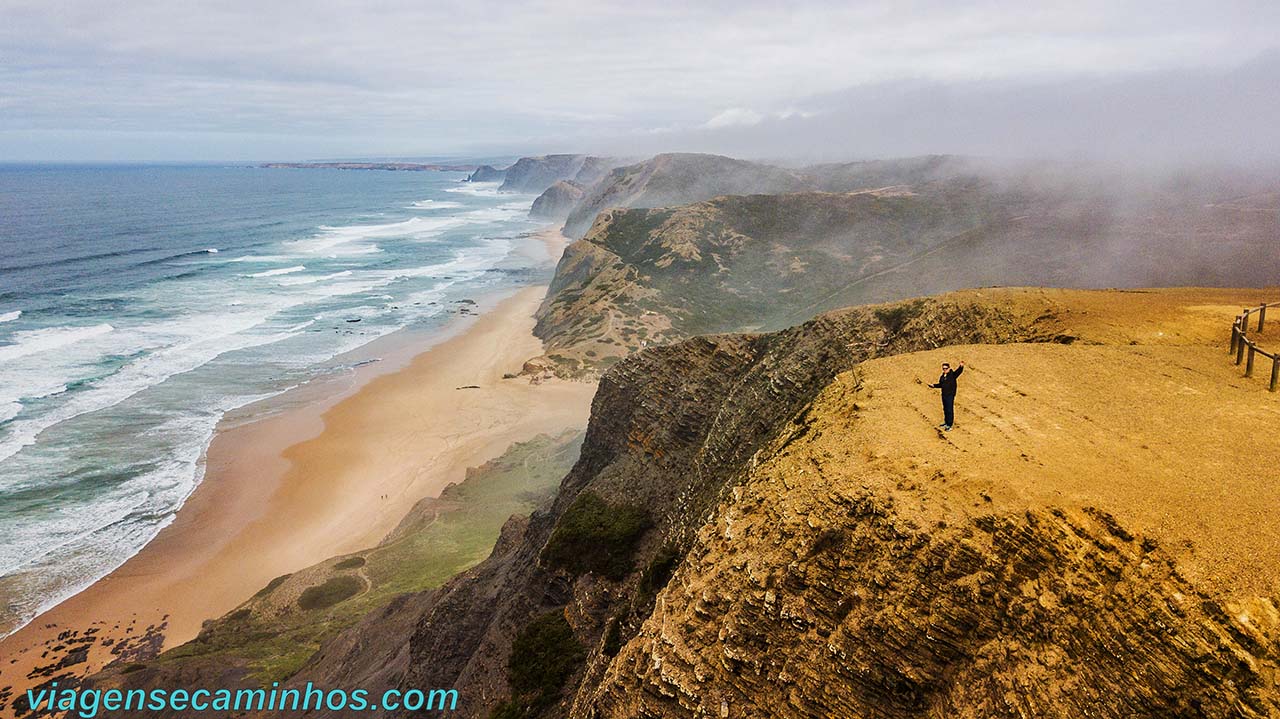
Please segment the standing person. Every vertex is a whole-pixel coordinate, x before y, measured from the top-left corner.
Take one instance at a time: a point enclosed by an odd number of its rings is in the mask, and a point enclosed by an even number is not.
[[[950,431],[954,424],[954,402],[957,389],[957,379],[965,369],[963,360],[953,372],[948,362],[942,364],[942,373],[937,383],[929,385],[929,387],[941,390],[941,396],[944,413],[944,422],[940,427],[946,431]]]

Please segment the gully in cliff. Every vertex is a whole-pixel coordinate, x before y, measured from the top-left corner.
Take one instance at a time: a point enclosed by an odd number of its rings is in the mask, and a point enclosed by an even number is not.
[[[944,413],[944,422],[939,426],[946,431],[950,431],[954,424],[954,402],[957,389],[957,379],[962,373],[965,367],[963,360],[953,372],[948,362],[942,364],[942,372],[937,383],[928,386],[932,388],[941,390],[941,397]]]

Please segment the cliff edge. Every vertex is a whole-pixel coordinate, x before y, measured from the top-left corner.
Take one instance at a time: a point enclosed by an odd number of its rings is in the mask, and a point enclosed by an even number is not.
[[[1063,291],[995,290],[832,312],[798,327],[770,334],[701,337],[636,353],[603,375],[581,456],[550,508],[509,524],[494,554],[417,605],[402,685],[458,687],[463,716],[681,717],[718,716],[1052,717],[1273,716],[1280,708],[1275,677],[1280,621],[1275,602],[1280,523],[1272,519],[1269,470],[1280,456],[1280,440],[1265,432],[1242,445],[1241,428],[1275,426],[1280,410],[1260,380],[1244,380],[1223,352],[1222,333],[1236,310],[1267,295],[1255,290]],[[931,382],[940,361],[968,360],[956,430],[940,433]],[[317,665],[293,681],[325,679]]]

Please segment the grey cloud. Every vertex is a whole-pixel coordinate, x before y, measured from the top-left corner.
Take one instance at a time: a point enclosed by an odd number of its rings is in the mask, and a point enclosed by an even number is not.
[[[147,133],[187,139],[175,145],[155,144],[150,152],[173,157],[214,157],[245,136],[245,157],[272,147],[269,137],[316,137],[315,153],[393,151],[405,153],[580,142],[586,137],[634,139],[678,134],[682,142],[728,145],[745,129],[781,150],[789,145],[761,133],[800,121],[822,128],[822,117],[850,117],[846,103],[882,102],[885,96],[908,108],[913,91],[962,104],[983,95],[1018,116],[1017,98],[1000,94],[1015,88],[1037,104],[1054,104],[1039,88],[1104,88],[1133,76],[1225,71],[1275,47],[1280,6],[1267,2],[1075,2],[1058,4],[982,2],[769,3],[759,2],[652,3],[545,0],[533,3],[278,1],[96,3],[82,0],[0,1],[0,159],[32,159],[29,148],[58,151],[53,138],[80,137],[58,160],[94,154],[94,133],[102,138],[96,157],[130,157],[118,138]],[[940,140],[982,135],[981,128],[953,128]],[[310,154],[295,140],[270,155]],[[886,146],[910,144],[874,126]],[[861,116],[896,122],[893,112],[877,110]],[[720,135],[678,130],[707,124]],[[202,154],[202,135],[213,139]]]
[[[594,138],[592,149],[638,155],[661,151],[694,150],[765,159],[842,160],[941,153],[953,153],[1006,158],[1048,157],[1122,163],[1280,163],[1280,132],[1274,120],[1280,116],[1280,53],[1272,53],[1230,69],[1170,70],[1101,77],[1077,77],[1037,81],[905,82],[876,84],[808,98],[797,111],[770,114],[750,111],[760,122],[664,128],[662,133],[646,136]]]

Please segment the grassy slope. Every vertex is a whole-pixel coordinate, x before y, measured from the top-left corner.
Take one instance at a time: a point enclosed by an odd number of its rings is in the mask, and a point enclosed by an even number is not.
[[[859,279],[904,261],[968,231],[999,223],[1009,212],[975,184],[958,183],[925,196],[903,192],[834,194],[813,192],[782,195],[727,196],[678,208],[612,211],[583,239],[570,247],[560,265],[553,292],[539,314],[538,332],[559,369],[573,375],[575,364],[603,366],[645,342],[666,341],[704,333],[780,328],[801,321],[792,317],[798,307],[812,308],[804,318],[838,305],[823,301]]]
[[[1122,188],[1074,183],[1053,191],[960,176],[943,181],[853,193],[804,192],[779,195],[728,196],[678,207],[603,212],[590,232],[566,251],[551,292],[540,311],[537,331],[546,343],[549,363],[564,375],[590,374],[646,343],[665,342],[696,334],[777,329],[795,324],[827,310],[992,285],[1069,287],[1256,286],[1271,283],[1280,271],[1280,257],[1271,250],[1280,224],[1266,194],[1216,204],[1205,200],[1213,193],[1173,188],[1123,194]]]
[[[514,445],[500,457],[469,472],[466,481],[448,488],[439,500],[422,500],[383,544],[364,552],[334,558],[274,581],[234,611],[207,626],[198,639],[167,652],[153,662],[159,668],[177,668],[186,663],[216,662],[245,668],[251,677],[265,683],[289,677],[329,638],[405,593],[430,589],[487,557],[503,523],[513,514],[527,513],[552,492],[576,459],[582,433],[574,432],[553,438],[545,436]],[[298,608],[298,600],[304,591],[340,576],[355,577],[365,588],[347,600],[309,611]]]

